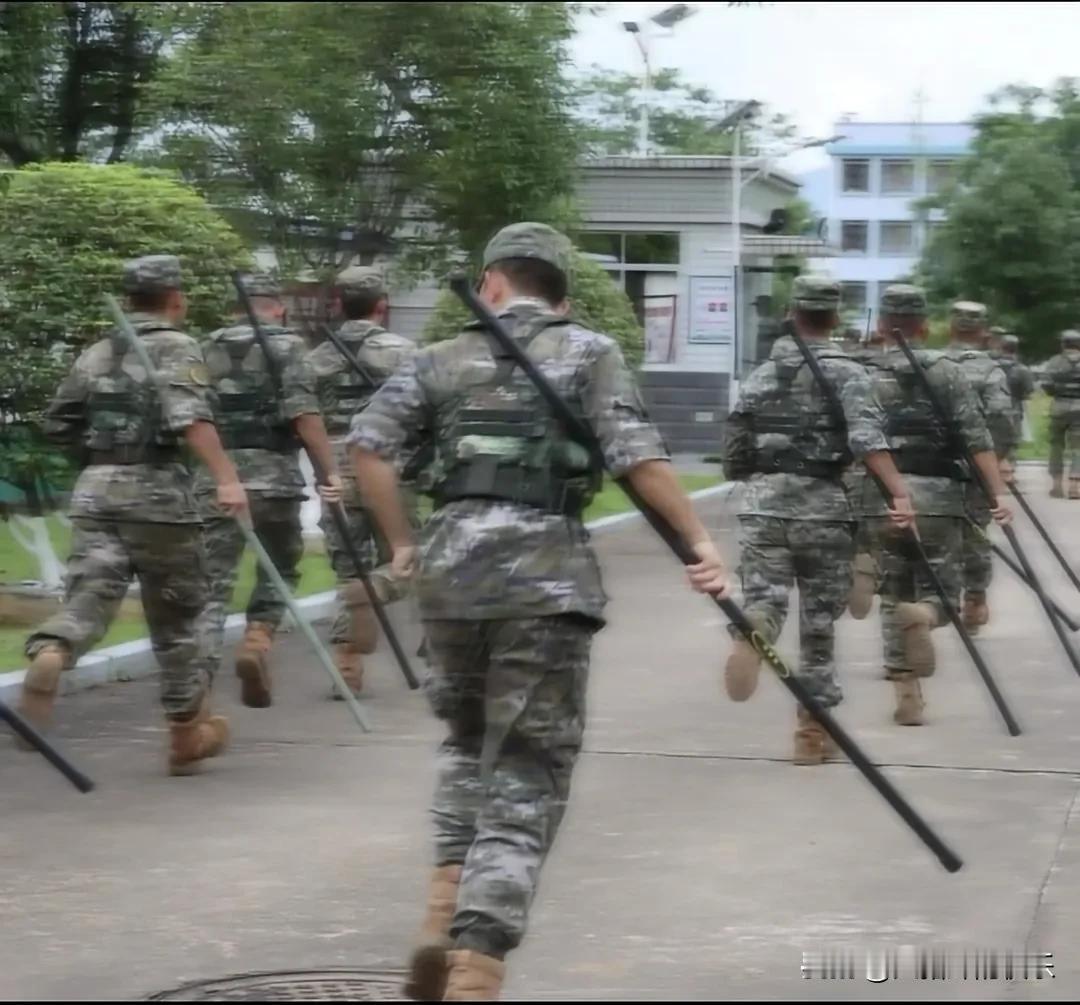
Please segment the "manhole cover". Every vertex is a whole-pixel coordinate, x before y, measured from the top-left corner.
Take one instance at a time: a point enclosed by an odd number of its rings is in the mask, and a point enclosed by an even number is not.
[[[404,971],[374,971],[347,969],[327,969],[314,971],[277,972],[243,975],[222,979],[190,983],[179,988],[154,994],[147,1001],[257,1001],[261,1002],[290,1001],[403,1001]]]

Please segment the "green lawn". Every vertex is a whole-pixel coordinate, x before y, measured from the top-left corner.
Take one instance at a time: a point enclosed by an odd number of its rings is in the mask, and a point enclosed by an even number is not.
[[[37,577],[36,565],[30,555],[15,543],[7,524],[0,522],[0,582],[16,582]],[[298,597],[329,591],[334,585],[334,575],[326,558],[320,549],[311,549],[301,562],[301,579],[297,592]],[[27,632],[26,627],[0,628],[0,672],[18,668],[24,664],[22,652]],[[585,518],[591,520],[625,511],[631,507],[619,487],[608,482],[587,511]],[[115,622],[100,645],[104,647],[146,636],[146,627],[141,617],[122,617]],[[255,562],[252,554],[245,554],[238,577],[231,610],[237,611],[243,608],[254,581]],[[66,554],[70,541],[70,532],[53,518],[49,522],[50,534],[59,555]],[[683,475],[679,478],[688,492],[717,484],[720,480],[718,475]]]

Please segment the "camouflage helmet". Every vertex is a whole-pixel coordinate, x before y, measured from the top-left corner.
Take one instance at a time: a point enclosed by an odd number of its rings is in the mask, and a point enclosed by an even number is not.
[[[122,283],[124,292],[128,294],[152,294],[181,289],[181,268],[179,258],[171,255],[151,255],[134,259],[125,263]]]
[[[1016,350],[1019,346],[1019,339],[1016,335],[1009,333],[1005,333],[1001,338],[1002,347],[1007,349]]]
[[[270,274],[263,272],[258,272],[244,277],[243,284],[249,296],[254,297],[262,297],[277,298],[281,296],[281,290],[279,284]]]
[[[500,260],[515,258],[534,259],[546,262],[556,268],[565,275],[570,273],[572,245],[567,237],[549,226],[534,222],[524,222],[503,227],[489,242],[483,255],[483,268],[487,267]]]
[[[880,302],[880,313],[884,315],[919,317],[925,317],[928,312],[926,293],[922,288],[908,284],[892,284],[885,288],[881,295]]]
[[[368,266],[349,266],[336,275],[335,284],[339,291],[356,294],[369,294],[375,297],[380,297],[386,295],[386,287],[382,273],[378,269]]]
[[[1063,344],[1076,345],[1080,345],[1080,331],[1070,329],[1063,332],[1061,336],[1061,341]]]
[[[957,301],[952,304],[951,311],[951,322],[954,329],[959,332],[979,332],[985,327],[987,319],[987,308],[981,303],[970,301]]]
[[[1004,338],[1008,333],[1007,329],[1001,326],[996,325],[989,328],[989,335],[998,338]]]
[[[818,311],[835,311],[840,305],[840,287],[838,281],[829,276],[809,274],[796,277],[792,290],[792,306],[799,310]]]

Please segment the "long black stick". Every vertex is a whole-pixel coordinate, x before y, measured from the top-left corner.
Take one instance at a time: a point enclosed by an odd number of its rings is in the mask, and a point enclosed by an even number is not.
[[[1002,718],[1010,735],[1015,737],[1021,734],[1021,730],[981,654],[963,625],[961,618],[931,562],[915,527],[906,528],[904,535],[921,562],[947,616],[957,632]],[[806,363],[822,391],[836,420],[845,428],[846,421],[841,401],[835,389],[828,381],[817,359],[793,325],[790,332]],[[892,496],[884,482],[867,465],[867,472],[888,507],[892,504]]]
[[[959,454],[967,463],[971,475],[989,507],[994,509],[997,501],[982,472],[975,463],[973,456],[952,425],[948,414],[919,361],[914,354],[902,333],[897,329],[893,329],[892,336],[912,366],[924,389],[945,435],[951,440]],[[1036,594],[1074,670],[1080,675],[1080,660],[1061,624],[1055,616],[1049,600],[1011,526],[1004,524],[1001,528],[1024,572],[1024,577]]]
[[[361,582],[373,611],[389,644],[409,688],[415,690],[419,688],[419,683],[382,604],[368,577],[361,557],[351,536],[347,516],[341,503],[326,505],[344,546],[355,568],[356,577]],[[266,335],[261,326],[239,272],[232,272],[232,279],[241,305],[246,312],[256,340],[263,352],[268,370],[275,381],[280,379],[277,361],[272,354]],[[318,483],[326,485],[327,474],[313,452],[308,453]]]
[[[774,648],[758,633],[735,602],[728,598],[712,597],[736,628],[774,670],[782,683],[823,728],[850,760],[939,860],[946,870],[954,872],[962,867],[962,861],[934,832],[872,762],[825,708],[818,703],[786,665]],[[592,429],[575,415],[490,309],[477,298],[465,276],[457,275],[451,281],[451,288],[489,331],[503,352],[510,356],[531,381],[570,436],[589,449],[598,462],[602,464],[602,449]],[[674,528],[639,496],[627,478],[614,479],[638,510],[684,565],[698,564],[699,559]]]
[[[1074,586],[1080,591],[1080,579],[1049,534],[1044,525],[1039,519],[1025,497],[1013,481],[1009,485],[1011,492],[1018,502],[1032,524],[1043,539],[1052,553],[1064,570]]]
[[[62,754],[36,729],[22,716],[4,702],[0,700],[0,718],[8,723],[12,730],[47,759],[52,764],[82,793],[88,793],[95,788],[94,782],[77,768]]]

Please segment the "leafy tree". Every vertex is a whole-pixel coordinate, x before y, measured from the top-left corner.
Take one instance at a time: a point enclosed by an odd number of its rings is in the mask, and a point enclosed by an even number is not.
[[[600,264],[576,251],[573,258],[569,297],[571,304],[571,316],[585,326],[611,336],[618,342],[627,361],[632,367],[640,364],[644,351],[644,332],[637,320],[629,299],[613,282]],[[469,313],[454,294],[446,290],[439,298],[435,310],[425,326],[423,336],[426,341],[438,341],[454,337],[470,319]]]
[[[551,218],[572,190],[578,148],[562,72],[572,27],[572,8],[561,3],[237,3],[221,6],[179,50],[154,87],[156,105],[168,124],[162,157],[219,205],[249,212],[256,230],[269,225],[272,244],[286,253],[303,253],[308,265],[320,269],[345,249],[367,259],[398,244],[415,266],[430,266],[452,245],[473,252],[500,226],[513,219]]]
[[[1080,102],[1074,81],[1062,81],[1049,91],[1013,85],[992,96],[987,114],[979,118],[972,156],[965,161],[954,184],[928,204],[946,209],[947,219],[936,232],[920,264],[921,276],[940,303],[961,297],[986,302],[996,320],[1018,332],[1027,353],[1037,358],[1053,352],[1060,330],[1075,325],[1080,299]]]
[[[0,153],[16,166],[43,160],[105,159],[112,163],[125,159],[144,120],[141,95],[160,66],[168,45],[193,27],[211,5],[192,3],[74,2],[0,3]]]

